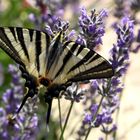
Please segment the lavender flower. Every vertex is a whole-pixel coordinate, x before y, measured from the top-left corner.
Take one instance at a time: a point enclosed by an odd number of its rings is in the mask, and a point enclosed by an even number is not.
[[[86,92],[86,89],[84,89],[78,88],[78,84],[74,83],[69,87],[68,87],[65,93],[64,92],[65,98],[65,99],[77,102],[81,102],[79,101],[81,100],[85,97],[83,97],[85,92]]]
[[[132,18],[133,20],[134,18],[134,23],[135,25],[139,25],[140,22],[138,18],[135,17],[137,17],[137,13],[138,13],[140,8],[138,7],[140,7],[139,0],[115,0],[116,7],[115,12],[115,14],[114,14],[117,18],[121,18],[127,16]],[[138,39],[139,41],[139,35],[140,37],[139,32],[139,31],[138,29],[138,33],[135,37],[135,40],[133,40],[133,45],[134,43],[133,48],[131,45],[132,49],[131,47],[131,52],[136,53],[139,51],[140,45]]]
[[[9,72],[12,76],[11,88],[6,90],[2,97],[3,104],[3,108],[0,108],[0,139],[23,139],[23,140],[27,139],[31,139],[31,140],[35,139],[36,135],[38,122],[38,118],[36,114],[34,112],[37,106],[34,104],[37,102],[37,98],[29,99],[19,114],[16,114],[16,108],[17,110],[19,106],[23,97],[24,90],[23,88],[21,79],[20,74],[15,66],[11,65],[9,65]]]
[[[130,16],[132,14],[131,11],[131,7],[130,9],[131,5],[131,1],[127,0],[114,0],[116,5],[115,11],[114,14],[116,17],[121,18],[127,15]]]
[[[135,11],[139,11],[140,9],[140,0],[132,0],[131,3],[131,8],[135,10]]]
[[[102,94],[106,97],[102,102],[102,112],[107,111],[107,121],[111,121],[110,122],[109,124],[113,122],[112,117],[112,115],[119,106],[120,95],[123,89],[124,85],[123,81],[122,83],[124,76],[125,76],[128,69],[129,64],[129,55],[131,51],[130,49],[133,41],[134,39],[134,30],[133,21],[126,17],[125,17],[121,20],[120,24],[115,27],[117,36],[118,36],[117,43],[114,45],[113,46],[111,53],[111,58],[109,59],[112,64],[113,65],[115,74],[111,79],[102,81],[103,83],[102,88],[104,93]],[[109,129],[108,126],[104,127],[103,131],[104,133],[108,133],[113,131],[116,130],[116,126],[114,129],[114,125],[113,123],[112,128]],[[105,117],[105,113],[103,116]],[[104,94],[105,93],[107,94]]]
[[[43,28],[45,28],[45,30],[46,30],[48,34],[53,36],[56,33],[62,30],[65,31],[66,31],[69,25],[68,22],[66,22],[63,20],[65,7],[69,4],[74,4],[75,6],[72,5],[72,6],[74,9],[78,9],[75,7],[78,7],[79,3],[79,1],[78,0],[72,1],[61,1],[61,0],[59,1],[53,0],[50,2],[51,1],[46,1],[36,0],[36,6],[39,7],[40,11],[40,13],[41,13],[39,17],[36,15],[32,13],[29,15],[29,19],[33,22],[34,22],[37,27],[40,28],[40,25],[44,24]],[[74,32],[71,33],[70,31],[70,37]],[[78,10],[76,10],[77,13]]]
[[[115,27],[116,33],[118,37],[117,42],[117,43],[113,45],[113,47],[111,51],[111,55],[110,59],[109,59],[113,66],[114,70],[114,76],[110,79],[106,79],[93,81],[93,86],[95,85],[94,93],[98,93],[98,98],[100,94],[102,96],[100,99],[100,103],[95,103],[97,102],[95,99],[91,101],[90,109],[90,112],[86,114],[81,127],[82,132],[84,132],[83,136],[86,135],[86,138],[92,128],[102,127],[101,131],[106,134],[109,134],[115,131],[116,131],[117,127],[116,124],[114,124],[113,120],[112,115],[118,108],[119,107],[120,95],[122,91],[124,86],[123,79],[126,74],[129,64],[129,55],[131,51],[131,46],[134,39],[134,35],[133,31],[134,31],[133,25],[133,21],[126,17],[121,20],[120,24],[117,24]],[[78,134],[78,135],[81,134],[79,129]],[[94,106],[92,110],[91,106]],[[88,125],[90,127],[85,127]]]
[[[112,55],[110,59],[110,61],[112,64],[117,74],[118,73],[120,76],[125,73],[127,68],[129,65],[128,58],[129,60],[129,51],[130,53],[132,43],[134,39],[134,35],[133,30],[134,30],[133,21],[132,21],[128,18],[126,17],[121,20],[121,24],[116,26],[116,28],[115,26],[116,32],[118,37],[117,44],[113,46],[113,49],[111,51]]]
[[[135,17],[135,15],[140,9],[140,1],[138,0],[114,0],[116,5],[116,6],[114,14],[116,17],[121,18],[127,15],[127,16],[134,17]]]
[[[107,18],[107,12],[104,10],[102,10],[97,14],[95,10],[92,10],[91,13],[90,17],[87,13],[85,8],[82,8],[81,11],[81,16],[79,18],[79,25],[81,29],[80,31],[80,35],[79,38],[78,37],[77,42],[81,44],[85,43],[87,44],[83,44],[85,45],[89,48],[92,49],[96,47],[100,44],[102,44],[102,39],[101,39],[105,32],[104,29],[105,28],[104,25],[103,20],[106,16]],[[80,37],[82,41],[80,42],[82,43],[79,42],[80,38],[79,40]]]

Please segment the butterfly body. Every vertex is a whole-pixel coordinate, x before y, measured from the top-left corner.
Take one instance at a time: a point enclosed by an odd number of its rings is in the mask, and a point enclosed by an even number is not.
[[[63,42],[63,31],[59,32],[55,37],[51,37],[45,32],[33,29],[29,29],[18,27],[0,27],[0,48],[5,52],[18,64],[22,74],[22,77],[26,80],[25,85],[28,89],[27,94],[26,94],[20,107],[17,112],[19,112],[25,103],[28,97],[33,97],[34,95],[39,93],[39,89],[43,86],[45,89],[45,100],[50,106],[48,113],[47,121],[49,121],[49,117],[51,108],[52,101],[54,97],[57,98],[59,97],[59,93],[63,90],[65,91],[67,87],[71,85],[72,82],[76,82],[88,80],[93,79],[103,78],[107,78],[113,76],[113,70],[111,65],[101,56],[92,50],[89,49],[72,41],[67,41]]]

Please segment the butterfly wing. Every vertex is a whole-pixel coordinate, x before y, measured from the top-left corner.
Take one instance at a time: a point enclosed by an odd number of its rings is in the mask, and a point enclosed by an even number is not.
[[[59,84],[68,82],[69,81],[75,82],[93,79],[103,78],[107,78],[112,76],[113,75],[113,71],[112,67],[107,60],[106,60],[101,56],[92,50],[89,49],[77,44],[73,42],[67,42],[63,45],[63,49],[60,54],[57,58],[53,63],[51,68],[48,74],[48,76],[50,76],[54,82]]]
[[[114,74],[113,68],[112,67],[108,61],[100,55],[94,51],[79,45],[78,46],[74,52],[73,55],[76,56],[79,61],[71,67],[67,73],[68,79],[71,81],[77,82],[78,81],[88,80],[92,79],[107,78],[112,77]],[[71,46],[69,47],[68,45],[68,50],[71,51]]]
[[[41,52],[45,50],[48,45],[49,47],[49,42],[50,38],[49,35],[43,32],[37,31],[39,30],[28,29],[17,27],[10,27],[4,28],[6,27],[0,27],[0,48],[4,50],[13,60],[19,64],[25,67],[25,68],[28,72],[30,74],[38,78],[39,74],[40,66],[39,54],[40,56]]]

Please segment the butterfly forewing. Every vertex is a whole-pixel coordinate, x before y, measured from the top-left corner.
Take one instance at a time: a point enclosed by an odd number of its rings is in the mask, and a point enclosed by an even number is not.
[[[48,35],[46,33],[38,31],[39,30],[28,29],[17,27],[12,27],[6,28],[0,27],[0,43],[1,43],[0,47],[9,55],[18,63],[21,61],[21,63],[25,65],[28,72],[33,75],[37,77],[40,75],[38,73],[41,66],[40,62],[39,57],[42,52],[46,50],[47,46],[49,46],[49,42],[48,40],[50,39]]]

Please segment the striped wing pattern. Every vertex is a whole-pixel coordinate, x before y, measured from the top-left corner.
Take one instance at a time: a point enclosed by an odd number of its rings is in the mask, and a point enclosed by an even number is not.
[[[111,65],[101,56],[95,52],[75,43],[76,42],[62,42],[63,35],[61,31],[56,37],[52,38],[47,34],[47,33],[32,29],[28,29],[17,27],[11,27],[3,28],[5,27],[0,27],[0,48],[4,50],[13,60],[19,64],[24,66],[28,72],[30,74],[37,78],[40,76],[46,77],[52,81],[56,84],[63,84],[69,81],[75,82],[80,81],[93,79],[100,78],[105,78],[110,77],[113,75],[113,71]]]
[[[67,81],[71,81],[75,82],[93,79],[103,78],[107,78],[112,76],[113,75],[113,71],[111,65],[101,56],[95,52],[84,47],[74,43],[75,42],[71,42],[65,46],[62,55],[60,55],[58,60],[61,59],[60,63],[56,63],[58,64],[53,67],[56,68],[54,67],[58,68],[54,71],[52,66],[52,71],[50,71],[50,76],[53,75],[53,81],[57,83],[60,83],[60,81],[67,82]]]
[[[18,27],[12,27],[6,28],[0,27],[0,48],[1,48],[13,59],[18,63],[25,66],[28,72],[36,77],[38,77],[40,66],[39,62],[40,64],[39,55],[42,54],[40,53],[46,49],[46,46],[49,46],[49,42],[50,38],[49,38],[48,34],[42,33],[40,31],[29,29],[25,29]],[[40,43],[45,42],[42,44]]]

